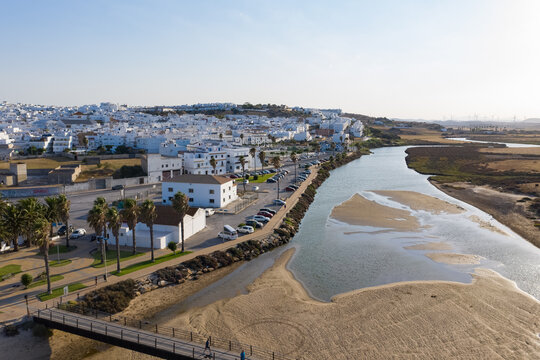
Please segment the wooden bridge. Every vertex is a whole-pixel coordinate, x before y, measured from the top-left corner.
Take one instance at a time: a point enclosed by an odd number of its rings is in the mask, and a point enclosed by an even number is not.
[[[55,308],[36,310],[32,315],[34,322],[42,324],[48,327],[71,333],[106,343],[158,357],[168,359],[206,359],[239,360],[241,351],[245,351],[247,359],[270,360],[288,360],[283,355],[236,342],[213,338],[210,338],[211,350],[205,352],[206,339],[198,334],[168,327],[161,327],[157,325],[150,325],[146,322],[129,320],[129,325],[137,324],[134,326],[128,326],[128,319],[109,315],[100,317],[97,311],[93,317]]]

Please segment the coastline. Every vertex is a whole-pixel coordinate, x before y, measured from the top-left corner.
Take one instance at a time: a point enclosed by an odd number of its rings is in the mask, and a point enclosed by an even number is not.
[[[448,195],[471,205],[483,211],[492,216],[498,221],[512,230],[534,245],[540,248],[540,229],[536,228],[532,220],[527,217],[523,204],[517,202],[518,199],[523,197],[514,194],[504,193],[485,186],[479,186],[463,183],[442,184],[430,178],[429,182],[438,189]]]

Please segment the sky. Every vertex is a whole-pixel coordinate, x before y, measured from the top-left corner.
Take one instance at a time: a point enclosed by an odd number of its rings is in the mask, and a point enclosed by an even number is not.
[[[131,105],[169,105],[213,102],[254,103],[271,103],[320,108],[340,108],[345,111],[377,116],[432,119],[468,118],[493,119],[540,117],[540,0],[496,0],[302,1],[256,0],[234,1],[99,0],[83,1],[0,0],[0,101],[55,105],[81,105],[107,101]]]

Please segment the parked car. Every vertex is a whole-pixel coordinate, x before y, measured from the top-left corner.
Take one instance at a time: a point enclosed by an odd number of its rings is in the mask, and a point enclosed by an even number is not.
[[[245,234],[250,234],[254,232],[254,228],[253,227],[248,225],[246,225],[236,228],[237,232]]]
[[[218,237],[224,240],[233,240],[238,238],[238,233],[232,226],[228,225],[224,225],[223,231],[219,233],[218,232]]]
[[[253,220],[264,223],[268,222],[270,219],[270,218],[263,216],[259,215],[255,215],[251,217],[250,216],[250,220]]]
[[[276,211],[268,208],[262,208],[258,210],[260,211],[264,211],[274,215],[277,213]]]
[[[257,214],[257,215],[264,216],[270,219],[271,218],[273,217],[273,214],[263,211],[259,211]]]
[[[274,202],[275,205],[279,205],[283,206],[286,205],[286,202],[280,199],[275,199]]]
[[[259,191],[259,186],[253,186],[252,189],[252,191]]]
[[[205,213],[206,217],[208,217],[215,214],[215,210],[211,208],[207,208],[206,210],[205,208]]]
[[[291,186],[287,186],[285,189],[285,191],[295,191],[296,189]]]
[[[115,185],[110,189],[115,190],[121,190],[125,188],[124,185]]]
[[[276,183],[277,181],[277,180],[273,178],[270,178],[265,181],[268,183]]]
[[[62,236],[64,236],[66,233],[66,225],[64,225],[60,227],[57,232],[57,235]],[[74,229],[73,226],[70,225],[69,228],[69,233],[72,233]]]
[[[79,228],[74,230],[70,237],[72,239],[76,239],[81,237],[85,235],[86,235],[86,230],[83,228]]]
[[[243,184],[249,184],[249,180],[245,179],[244,181],[243,179]]]
[[[265,225],[264,224],[255,220],[247,220],[245,224],[254,228],[261,228]]]

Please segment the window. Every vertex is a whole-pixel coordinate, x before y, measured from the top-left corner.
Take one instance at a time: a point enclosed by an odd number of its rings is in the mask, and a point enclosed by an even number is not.
[[[230,185],[228,189],[231,190],[231,189]]]
[[[169,197],[169,199],[168,197],[169,201],[172,201],[173,197]]]
[[[189,193],[193,193],[194,191],[194,189],[193,188],[189,188],[188,191]]]
[[[214,199],[209,199],[209,202],[213,204],[215,202]]]
[[[168,192],[173,192],[173,188],[171,187],[169,187],[168,190]]]
[[[223,189],[223,193],[225,193],[225,189]]]
[[[210,189],[209,192],[209,194],[214,194],[215,193],[214,189]]]
[[[231,199],[231,195],[229,195],[229,199]]]
[[[226,200],[225,197],[224,199],[223,197],[223,204]]]
[[[163,203],[166,203],[166,201],[167,200],[163,199]]]
[[[189,202],[194,202],[194,199],[193,198],[189,198]]]

